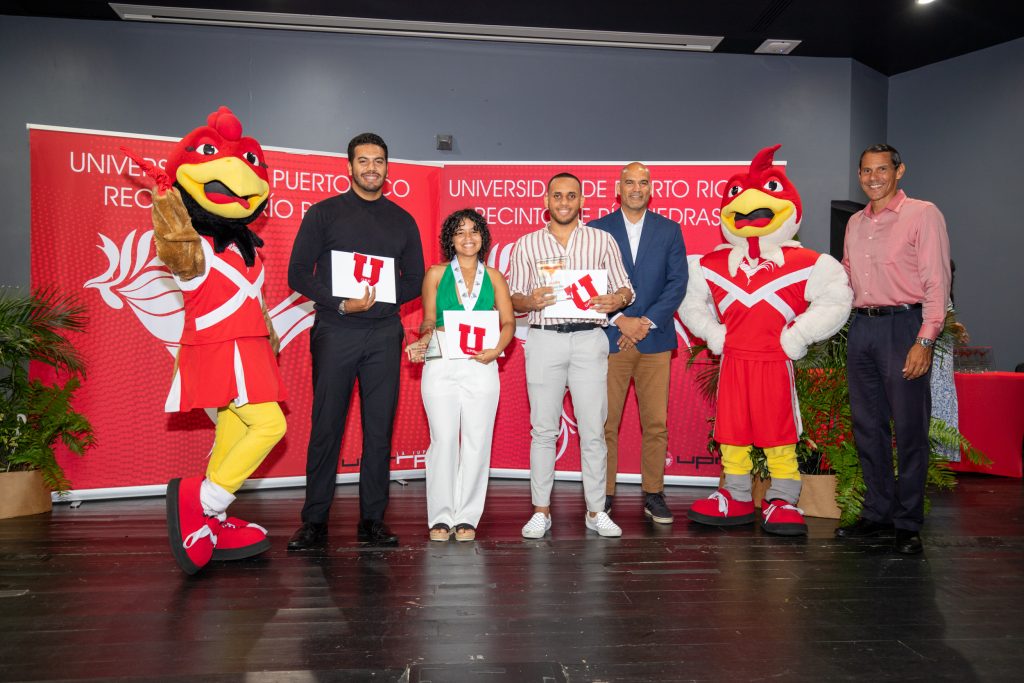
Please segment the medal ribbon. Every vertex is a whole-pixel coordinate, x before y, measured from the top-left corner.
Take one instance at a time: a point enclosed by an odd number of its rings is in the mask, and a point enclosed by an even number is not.
[[[482,288],[483,277],[486,277],[486,266],[482,270],[478,261],[476,277],[475,275],[473,289],[471,294],[461,271],[457,257],[452,259],[450,265],[459,295],[461,299],[463,310],[468,311],[472,311],[480,295]]]

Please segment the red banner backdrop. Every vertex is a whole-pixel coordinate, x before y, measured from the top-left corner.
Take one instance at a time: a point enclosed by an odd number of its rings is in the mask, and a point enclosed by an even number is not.
[[[32,285],[79,293],[89,312],[88,332],[74,339],[87,362],[88,376],[77,396],[76,407],[92,421],[98,445],[81,460],[65,452],[59,458],[76,490],[160,484],[175,476],[203,471],[213,436],[213,420],[203,411],[170,414],[162,412],[183,323],[182,301],[173,279],[157,259],[152,245],[149,194],[140,182],[141,170],[118,149],[123,145],[161,166],[175,140],[34,128],[30,131],[32,206]],[[307,330],[312,324],[312,303],[287,288],[287,262],[304,211],[313,203],[350,188],[344,156],[265,149],[273,186],[267,212],[251,226],[267,243],[261,251],[266,267],[265,298],[282,345],[279,365],[290,397],[284,407],[289,433],[256,473],[257,478],[304,476],[311,398],[310,361]],[[434,242],[439,166],[393,161],[385,193],[413,215],[422,231],[424,245]],[[418,371],[403,365],[403,387],[396,426],[394,465],[396,470],[421,468],[429,437],[418,391]],[[340,472],[357,472],[362,433],[357,409],[349,415]],[[421,317],[418,301],[403,310],[406,326],[417,326]]]
[[[63,452],[58,455],[77,491],[164,484],[171,477],[203,471],[213,436],[213,422],[206,413],[169,414],[162,412],[183,321],[181,298],[172,278],[155,256],[150,232],[149,195],[140,181],[141,170],[118,150],[124,145],[161,166],[175,139],[31,127],[32,286],[79,293],[89,315],[88,332],[74,338],[87,362],[88,373],[75,404],[93,422],[98,444],[82,459]],[[254,476],[259,480],[303,476],[311,399],[308,329],[312,322],[312,304],[287,288],[286,271],[292,243],[304,212],[313,202],[350,189],[343,155],[265,148],[273,186],[267,211],[252,227],[267,242],[262,252],[267,271],[265,297],[282,344],[280,363],[289,398],[285,406],[289,433]],[[585,219],[591,220],[615,209],[614,185],[620,164],[505,164],[439,165],[392,161],[385,194],[412,214],[420,227],[427,263],[437,262],[439,220],[453,209],[472,206],[488,217],[494,239],[490,262],[506,273],[513,240],[544,224],[543,196],[546,180],[557,171],[570,170],[585,180]],[[717,211],[724,180],[743,166],[735,164],[655,165],[653,209],[681,223],[690,257],[703,253],[720,242]],[[714,461],[705,451],[710,409],[696,392],[682,355],[674,360],[670,406],[669,475],[717,475]],[[502,361],[502,397],[497,418],[492,467],[502,473],[528,470],[529,415],[521,348],[515,343]],[[393,449],[393,472],[422,470],[429,434],[419,394],[419,368],[405,364]],[[629,398],[620,443],[620,473],[635,474],[639,471],[639,425],[633,398]],[[567,401],[560,444],[559,471],[579,471],[579,455],[571,407]],[[339,472],[357,472],[361,439],[358,409],[350,412]],[[402,309],[406,328],[417,328],[421,315],[418,302]]]

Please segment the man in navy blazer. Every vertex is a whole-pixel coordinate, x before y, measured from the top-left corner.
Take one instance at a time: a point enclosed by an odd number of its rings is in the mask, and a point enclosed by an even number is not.
[[[673,522],[672,514],[664,499],[664,475],[668,436],[667,419],[671,354],[678,347],[673,316],[686,291],[688,271],[684,242],[679,224],[648,210],[651,193],[650,172],[645,165],[635,162],[623,167],[616,189],[620,199],[621,209],[590,223],[592,227],[608,231],[618,243],[628,275],[636,293],[633,303],[611,319],[611,324],[606,329],[610,346],[608,362],[608,415],[605,426],[607,449],[606,511],[610,511],[614,496],[617,470],[618,434],[626,397],[631,378],[635,384],[642,430],[641,484],[645,494],[644,513],[655,522],[665,524]]]

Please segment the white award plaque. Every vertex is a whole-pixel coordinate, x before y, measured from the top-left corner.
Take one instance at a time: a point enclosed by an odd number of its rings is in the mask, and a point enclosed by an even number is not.
[[[358,299],[364,297],[367,287],[374,287],[376,301],[387,303],[397,303],[395,262],[393,258],[378,256],[356,252],[332,251],[332,292],[334,296]]]

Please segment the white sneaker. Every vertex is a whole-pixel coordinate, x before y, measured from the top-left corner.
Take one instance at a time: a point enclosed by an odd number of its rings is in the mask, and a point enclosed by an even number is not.
[[[536,512],[532,516],[522,529],[522,536],[526,538],[535,539],[542,538],[551,528],[552,524],[551,517],[542,513]]]
[[[612,520],[608,514],[602,511],[597,513],[593,518],[589,513],[585,513],[585,522],[587,528],[595,531],[602,537],[620,537],[622,533],[621,528]]]

